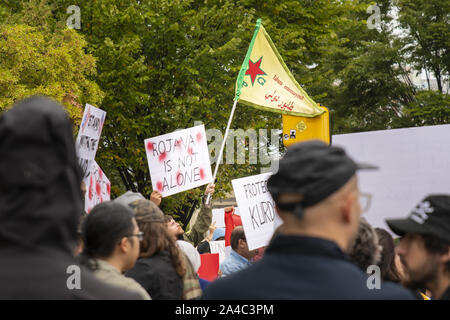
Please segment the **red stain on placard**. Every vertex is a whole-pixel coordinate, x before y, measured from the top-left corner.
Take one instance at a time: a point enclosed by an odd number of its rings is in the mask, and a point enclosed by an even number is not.
[[[203,168],[200,168],[200,177],[202,180],[205,179],[206,175]]]
[[[202,135],[199,131],[196,136],[196,140],[198,143],[201,142],[202,138]]]
[[[168,153],[164,152],[160,154],[159,157],[159,161],[162,162],[166,159],[167,155],[167,154]]]
[[[96,182],[96,191],[97,195],[100,195],[101,193],[101,187],[100,183]]]
[[[150,152],[154,151],[153,150],[153,144],[150,142],[148,142],[146,146],[147,150]]]
[[[107,191],[108,195],[110,195],[111,187],[111,186],[108,182],[107,185]]]
[[[175,147],[177,148],[181,148],[181,146],[182,140],[180,139],[176,140],[175,141]]]
[[[162,192],[163,190],[163,183],[160,181],[158,181],[156,185],[157,188],[159,192]]]
[[[191,155],[193,155],[193,151],[192,147],[189,147],[187,151],[189,155],[193,156]]]
[[[99,174],[99,178],[102,179],[102,177],[103,173],[101,168],[100,167],[98,172]]]

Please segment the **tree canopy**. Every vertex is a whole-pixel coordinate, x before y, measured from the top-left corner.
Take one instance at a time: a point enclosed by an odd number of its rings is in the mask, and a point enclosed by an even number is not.
[[[215,129],[219,136],[224,133],[233,102],[235,82],[250,41],[257,18],[261,18],[266,29],[284,60],[296,79],[315,101],[327,106],[331,112],[333,133],[342,133],[444,123],[449,121],[449,97],[443,86],[448,79],[449,5],[438,1],[381,0],[376,3],[380,11],[380,25],[375,29],[368,28],[368,7],[375,3],[365,0],[276,0],[141,0],[77,0],[80,10],[81,26],[80,30],[69,30],[66,25],[67,9],[74,2],[69,0],[33,0],[20,2],[6,0],[0,6],[0,107],[4,109],[18,99],[34,93],[49,94],[64,103],[74,120],[79,119],[86,101],[108,112],[96,160],[112,181],[113,197],[127,190],[138,191],[149,197],[151,185],[143,139],[195,125],[200,120],[207,129]],[[281,129],[281,116],[238,105],[232,129]],[[217,187],[219,196],[231,189],[230,180],[258,173],[262,164],[249,164],[250,147],[246,141],[246,164],[223,164],[218,173]],[[163,199],[163,210],[186,222],[194,209],[204,188],[198,188]],[[440,84],[438,91],[422,90],[414,86],[409,76],[410,68],[434,74]]]

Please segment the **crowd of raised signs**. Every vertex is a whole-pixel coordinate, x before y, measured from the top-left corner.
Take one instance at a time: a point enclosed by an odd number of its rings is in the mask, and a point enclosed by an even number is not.
[[[0,116],[0,299],[84,299],[205,300],[362,299],[404,300],[417,299],[450,299],[450,194],[426,194],[411,212],[405,212],[405,219],[387,219],[388,230],[372,227],[362,215],[366,209],[371,196],[360,192],[356,171],[367,169],[350,158],[344,149],[313,140],[291,145],[280,161],[278,172],[233,180],[238,207],[217,208],[214,199],[215,186],[212,179],[203,127],[147,139],[143,144],[146,149],[154,191],[147,197],[131,190],[111,200],[109,180],[94,159],[106,114],[91,106],[86,109],[77,139],[73,139],[71,122],[60,104],[44,97],[31,97],[16,104]],[[206,185],[203,198],[190,222],[184,227],[174,220],[171,212],[163,212],[160,207],[165,198],[175,193]],[[159,141],[169,141],[170,149],[159,145]]]

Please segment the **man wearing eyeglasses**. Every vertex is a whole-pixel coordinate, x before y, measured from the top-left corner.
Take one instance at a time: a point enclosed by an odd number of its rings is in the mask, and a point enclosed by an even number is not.
[[[315,299],[413,299],[412,295],[405,289],[391,283],[381,283],[381,289],[369,289],[366,274],[348,260],[347,252],[356,235],[362,211],[356,171],[363,168],[348,157],[343,149],[325,144],[319,141],[309,141],[292,145],[280,161],[278,172],[270,177],[267,186],[276,205],[277,213],[284,222],[276,231],[263,257],[260,261],[245,269],[213,283],[207,288],[204,295],[204,299],[269,299],[280,300]]]
[[[137,282],[134,279],[124,276],[123,273],[131,269],[135,264],[139,256],[140,250],[140,243],[143,239],[143,233],[140,231],[135,219],[132,209],[113,201],[108,201],[95,206],[85,220],[82,227],[82,238],[84,245],[84,250],[80,257],[81,261],[89,268],[94,271],[94,275],[100,280],[112,286],[137,293],[145,300],[151,299],[146,290]]]

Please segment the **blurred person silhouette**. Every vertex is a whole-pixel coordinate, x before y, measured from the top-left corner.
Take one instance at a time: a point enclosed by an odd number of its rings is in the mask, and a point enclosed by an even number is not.
[[[135,292],[140,295],[145,300],[151,299],[146,290],[138,283],[134,279],[124,276],[123,273],[129,270],[134,266],[139,255],[140,242],[143,238],[143,234],[139,230],[133,212],[130,208],[111,201],[107,201],[96,205],[87,216],[83,224],[81,233],[84,246],[83,251],[80,257],[83,264],[92,270],[97,278],[113,286]]]
[[[45,97],[35,96],[19,102],[1,115],[0,120],[0,271],[0,299],[141,299],[139,295],[107,285],[95,278],[94,274],[86,268],[78,266],[73,254],[77,244],[77,228],[83,211],[81,189],[82,173],[77,161],[71,122],[66,112],[60,104]]]
[[[365,218],[361,217],[358,229],[357,235],[352,244],[348,254],[351,261],[357,265],[363,272],[367,272],[368,267],[372,265],[377,265],[381,258],[382,247],[380,246],[377,233],[375,231]]]
[[[382,280],[389,281],[396,283],[401,283],[403,276],[403,267],[401,264],[400,258],[395,250],[395,245],[394,240],[390,233],[384,229],[380,228],[375,228],[375,232],[376,232],[378,236],[379,244],[382,248],[381,253],[381,258],[377,265],[380,267]]]
[[[205,291],[203,299],[294,299],[413,299],[412,294],[405,289],[395,284],[387,282],[382,284],[380,289],[372,290],[368,287],[366,274],[348,260],[347,252],[356,236],[362,211],[356,171],[367,167],[355,163],[342,148],[328,145],[320,141],[315,140],[291,145],[279,163],[279,170],[268,179],[267,187],[276,205],[276,210],[283,223],[276,231],[260,261],[245,269],[211,283]]]

